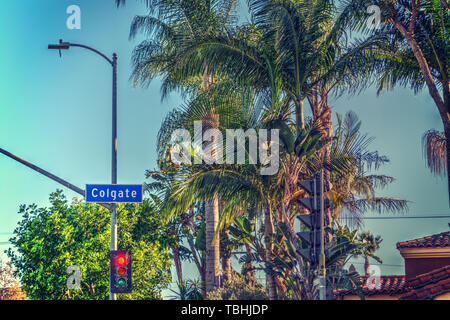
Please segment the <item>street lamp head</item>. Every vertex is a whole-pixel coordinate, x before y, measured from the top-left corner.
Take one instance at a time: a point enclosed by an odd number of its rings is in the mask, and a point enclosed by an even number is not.
[[[48,49],[52,49],[59,50],[59,53],[61,57],[61,50],[68,50],[70,47],[70,43],[66,42],[64,42],[61,40],[60,39],[59,44],[50,44],[48,45]]]
[[[48,49],[64,50],[68,50],[70,47],[70,43],[66,42],[63,42],[61,39],[59,43],[60,44],[50,44],[48,45]]]

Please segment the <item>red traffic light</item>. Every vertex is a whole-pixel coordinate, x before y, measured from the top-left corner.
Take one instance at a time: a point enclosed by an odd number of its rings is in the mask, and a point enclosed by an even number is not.
[[[117,270],[117,274],[121,276],[124,276],[126,274],[127,270],[123,267],[119,267]]]
[[[124,266],[127,262],[126,256],[124,255],[119,255],[116,260],[117,265],[122,266]]]

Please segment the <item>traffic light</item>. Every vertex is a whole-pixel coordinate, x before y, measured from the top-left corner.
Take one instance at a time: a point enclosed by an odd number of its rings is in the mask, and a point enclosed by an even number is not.
[[[321,234],[320,229],[320,218],[318,214],[312,212],[307,215],[298,215],[297,218],[310,230],[296,233],[299,237],[299,238],[306,242],[309,248],[299,249],[298,252],[302,257],[310,263],[312,267],[316,266],[318,264],[320,252],[320,238]]]
[[[110,289],[112,293],[130,293],[132,290],[132,273],[131,264],[132,260],[130,251],[120,250],[110,251]]]
[[[310,197],[306,198],[298,198],[297,201],[300,205],[306,208],[311,213],[306,215],[298,215],[297,217],[309,231],[298,232],[297,234],[302,241],[306,242],[309,248],[300,249],[298,253],[314,267],[318,265],[321,252],[321,248],[323,233],[323,229],[322,225],[323,221],[323,217],[321,217],[322,207],[325,211],[331,204],[329,200],[323,198],[323,193],[331,189],[331,183],[326,182],[321,185],[320,176],[315,176],[308,180],[298,182],[298,186],[300,187],[308,193]],[[323,204],[321,203],[321,199],[323,199]]]

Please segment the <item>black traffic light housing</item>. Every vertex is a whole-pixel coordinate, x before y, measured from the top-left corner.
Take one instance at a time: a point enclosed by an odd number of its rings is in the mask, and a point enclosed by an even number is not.
[[[321,232],[321,205],[320,200],[321,192],[326,192],[331,189],[331,183],[327,182],[323,183],[323,190],[321,190],[320,177],[316,176],[308,180],[298,182],[298,186],[304,190],[309,194],[310,198],[301,198],[297,199],[297,203],[309,210],[310,214],[297,216],[301,223],[307,227],[308,231],[300,232],[297,233],[298,237],[307,244],[308,248],[300,249],[298,252],[302,257],[310,263],[312,267],[316,267],[319,263],[321,240],[322,235]],[[325,210],[330,207],[331,203],[328,199],[323,199],[324,201],[323,205]]]
[[[305,242],[308,246],[307,248],[301,249],[298,252],[302,257],[310,263],[312,267],[316,267],[319,261],[320,249],[320,238],[321,234],[320,229],[320,215],[316,212],[312,212],[307,215],[298,215],[297,218],[307,227],[309,231],[299,232],[297,234],[301,240]]]
[[[130,251],[120,250],[110,251],[110,289],[111,293],[131,293],[132,289],[132,260]]]

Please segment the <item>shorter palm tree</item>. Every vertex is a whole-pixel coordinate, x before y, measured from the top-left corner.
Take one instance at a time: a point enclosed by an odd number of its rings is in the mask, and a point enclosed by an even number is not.
[[[181,282],[177,282],[178,291],[173,290],[169,289],[174,295],[170,296],[171,300],[203,300],[203,296],[201,292],[202,291],[201,284],[199,281],[193,280],[188,280]]]
[[[382,240],[380,236],[375,236],[369,231],[366,232],[360,233],[357,239],[360,244],[361,244],[355,252],[354,256],[363,256],[365,261],[364,266],[365,274],[366,278],[370,276],[370,266],[369,257],[375,260],[380,263],[382,263],[381,259],[374,254],[380,248],[380,244]]]
[[[396,180],[394,178],[386,175],[372,173],[373,169],[378,170],[380,166],[389,162],[389,159],[385,156],[381,155],[376,151],[369,151],[368,147],[373,138],[368,137],[360,132],[361,122],[355,112],[349,111],[343,117],[337,113],[337,126],[335,135],[331,150],[331,159],[338,159],[344,155],[351,159],[351,164],[347,169],[344,174],[333,172],[331,176],[331,181],[334,188],[327,193],[328,198],[333,202],[332,213],[333,221],[340,220],[351,226],[360,228],[362,225],[362,217],[367,211],[372,210],[380,213],[387,212],[404,212],[408,210],[408,201],[393,197],[377,196],[376,191],[384,188]]]

